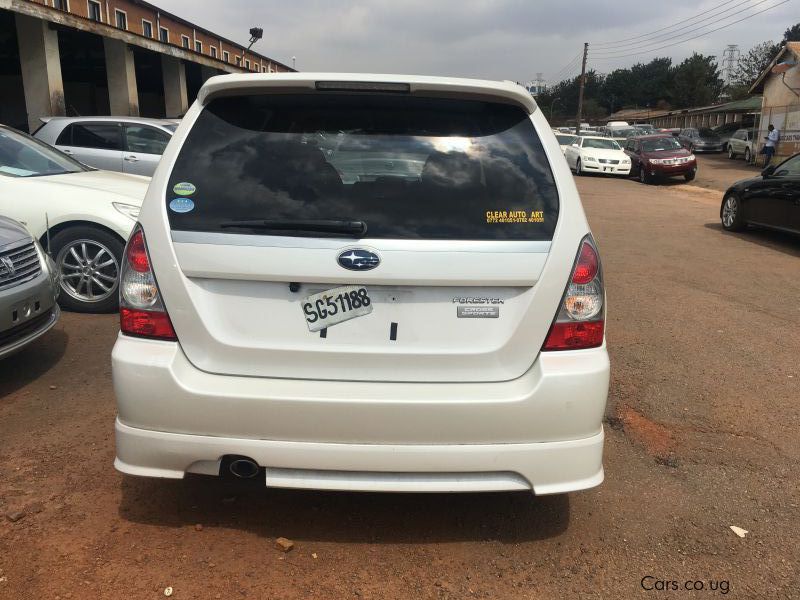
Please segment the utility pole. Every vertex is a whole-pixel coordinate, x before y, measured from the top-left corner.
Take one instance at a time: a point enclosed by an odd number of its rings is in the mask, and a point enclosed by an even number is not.
[[[582,118],[583,101],[585,84],[586,68],[589,44],[585,42],[584,48],[581,73],[579,93],[577,114],[576,131],[576,135],[580,135],[580,130]]]

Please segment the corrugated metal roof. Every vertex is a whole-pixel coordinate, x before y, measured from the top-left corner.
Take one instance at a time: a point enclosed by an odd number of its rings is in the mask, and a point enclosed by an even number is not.
[[[751,93],[759,93],[763,92],[763,84],[767,77],[771,72],[772,68],[776,65],[786,52],[790,52],[793,53],[796,59],[800,61],[800,42],[787,42],[776,55],[767,67],[765,68],[751,87],[749,91]]]

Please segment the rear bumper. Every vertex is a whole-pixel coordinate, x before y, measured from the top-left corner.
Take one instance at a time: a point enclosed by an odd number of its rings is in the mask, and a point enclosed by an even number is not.
[[[248,456],[267,469],[267,485],[329,489],[431,491],[534,489],[537,494],[566,492],[591,487],[602,482],[602,422],[608,390],[609,364],[606,348],[568,352],[542,353],[528,372],[516,380],[492,383],[406,383],[294,380],[216,375],[201,371],[188,362],[178,343],[158,342],[119,336],[111,358],[118,408],[116,468],[134,475],[179,478],[187,472],[217,474],[221,457],[234,454]]]
[[[602,430],[590,438],[560,442],[522,444],[468,445],[413,445],[339,444],[226,438],[158,432],[133,428],[116,421],[117,456],[114,466],[121,472],[132,475],[179,479],[187,472],[211,475],[218,475],[221,456],[233,454],[249,457],[266,469],[266,485],[271,487],[357,491],[410,492],[466,492],[531,490],[538,495],[563,493],[587,489],[601,484],[604,477],[602,458],[604,434]]]

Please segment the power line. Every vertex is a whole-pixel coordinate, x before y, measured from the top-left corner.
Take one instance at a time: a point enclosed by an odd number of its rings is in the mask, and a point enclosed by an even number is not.
[[[701,26],[679,32],[673,31],[654,36],[648,39],[644,39],[639,41],[633,41],[622,44],[615,45],[615,47],[601,48],[601,52],[612,52],[630,50],[625,46],[635,46],[643,44],[648,45],[652,43],[660,43],[702,28],[710,25],[703,25]],[[699,24],[713,19],[724,20],[751,9],[767,0],[764,0],[725,17],[720,17],[725,13],[729,12],[745,4],[750,4],[751,0],[740,0],[738,3],[724,10],[717,12],[695,22],[690,24],[693,27]]]
[[[597,59],[602,60],[610,60],[635,56],[654,52],[693,40],[734,25],[744,21],[775,8],[792,0],[784,0],[776,4],[732,22],[688,38],[679,40],[656,48],[652,48],[626,54],[609,56],[598,56]]]
[[[576,56],[560,69],[551,77],[549,79],[553,81],[559,78],[565,71],[574,69],[574,66],[581,57],[583,53],[581,50]]]
[[[637,53],[646,51],[652,46],[683,37],[689,34],[711,26],[714,24],[707,24],[685,30],[677,34],[670,34],[670,37],[659,41],[646,41],[640,48],[636,50]],[[759,0],[759,1],[728,16],[723,18],[722,21],[735,17],[771,0]],[[602,51],[597,54],[603,56],[617,54],[633,50],[632,48],[627,48],[623,49],[616,49]]]
[[[614,45],[623,42],[640,39],[665,30],[670,29],[687,21],[691,21],[700,16],[702,16],[721,7],[736,1],[734,0],[727,0],[712,8],[702,12],[697,15],[676,22],[668,26],[643,34],[631,38],[627,38],[611,42],[593,43],[592,46],[599,46]]]

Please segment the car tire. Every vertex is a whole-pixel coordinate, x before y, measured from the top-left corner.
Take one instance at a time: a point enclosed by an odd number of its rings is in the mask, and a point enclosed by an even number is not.
[[[640,183],[647,185],[651,183],[651,179],[649,175],[647,173],[645,168],[640,167],[639,169],[639,173],[638,178]]]
[[[736,154],[733,149],[729,144],[727,149],[728,157],[728,158],[732,160],[736,158]]]
[[[685,174],[684,175],[684,179],[686,182],[690,182],[694,180],[696,176],[696,171],[693,170]]]
[[[724,229],[728,231],[741,231],[747,226],[741,216],[741,210],[739,198],[732,193],[724,196],[720,212],[721,222]]]
[[[61,282],[59,302],[62,308],[76,312],[98,313],[115,311],[118,306],[118,288],[120,268],[124,250],[124,242],[116,235],[100,228],[87,225],[66,228],[51,237],[50,246]]]
[[[744,154],[744,158],[745,162],[749,164],[751,161],[751,152],[749,148],[746,148]]]
[[[575,172],[577,176],[582,176],[583,174],[581,167],[581,161],[579,157],[576,162],[576,167]]]

